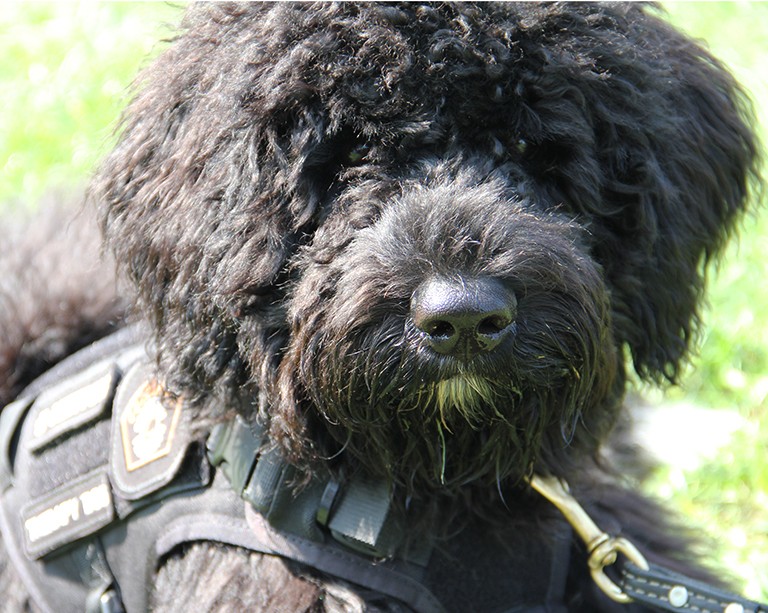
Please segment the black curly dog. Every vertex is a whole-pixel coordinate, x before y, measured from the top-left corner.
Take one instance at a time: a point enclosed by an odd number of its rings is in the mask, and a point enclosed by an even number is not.
[[[461,611],[630,611],[602,596],[590,578],[583,544],[565,528],[558,512],[526,485],[532,474],[562,478],[601,528],[630,539],[650,561],[711,581],[657,508],[612,473],[601,451],[621,417],[629,367],[647,382],[675,382],[695,338],[706,268],[739,220],[756,174],[756,145],[743,92],[719,62],[656,15],[655,8],[632,4],[273,4],[207,4],[190,9],[177,38],[143,74],[120,128],[119,141],[90,186],[90,205],[98,214],[107,249],[128,283],[116,294],[111,261],[90,265],[82,245],[98,249],[95,234],[55,217],[19,228],[0,258],[0,406],[20,396],[30,382],[66,356],[131,321],[140,321],[168,398],[182,398],[197,441],[236,413],[269,434],[267,446],[294,470],[289,495],[298,497],[314,478],[342,484],[358,478],[389,488],[391,512],[405,534],[392,558],[428,542],[431,559],[421,580],[445,609]],[[405,610],[414,604],[360,581],[245,547],[200,540],[174,548],[148,576],[153,610]],[[44,608],[28,590],[2,555],[0,588],[9,611]],[[15,466],[19,434],[9,438],[6,463]]]

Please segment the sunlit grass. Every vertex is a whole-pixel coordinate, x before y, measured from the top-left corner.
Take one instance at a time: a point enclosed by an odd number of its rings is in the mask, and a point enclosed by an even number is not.
[[[29,205],[51,186],[70,187],[82,183],[109,145],[112,128],[126,98],[126,87],[148,55],[170,31],[162,25],[166,19],[174,23],[179,9],[159,3],[51,2],[4,2],[0,14],[0,187],[0,202],[12,200]]]

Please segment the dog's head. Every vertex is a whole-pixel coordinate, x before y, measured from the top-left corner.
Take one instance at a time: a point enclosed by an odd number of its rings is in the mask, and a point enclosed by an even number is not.
[[[140,310],[155,326],[162,365],[171,384],[191,397],[252,398],[272,424],[273,435],[294,459],[327,457],[394,479],[412,491],[518,478],[532,469],[563,474],[574,461],[595,451],[616,418],[624,386],[626,360],[646,380],[675,379],[695,333],[705,265],[727,236],[745,200],[754,167],[755,146],[744,116],[740,91],[726,71],[702,49],[640,6],[562,5],[277,4],[213,5],[190,11],[177,41],[146,71],[124,120],[120,140],[94,184],[94,195],[103,207],[106,238],[138,291]]]

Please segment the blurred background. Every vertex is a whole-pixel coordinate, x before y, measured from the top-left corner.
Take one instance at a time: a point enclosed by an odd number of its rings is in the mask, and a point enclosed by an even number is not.
[[[720,264],[713,268],[705,324],[698,352],[681,386],[661,391],[637,386],[644,405],[637,411],[638,433],[651,452],[666,464],[641,485],[684,513],[688,522],[709,539],[708,555],[739,580],[746,596],[768,599],[768,214],[765,201],[744,221],[739,241],[732,243]],[[161,3],[51,2],[5,2],[0,13],[0,212],[11,214],[17,207],[32,207],[51,187],[76,189],[85,183],[95,163],[109,148],[116,118],[127,99],[127,86],[146,59],[161,50],[181,12],[179,6]],[[689,2],[664,4],[668,19],[691,35],[704,41],[733,71],[752,96],[764,143],[768,143],[768,3],[730,2]]]

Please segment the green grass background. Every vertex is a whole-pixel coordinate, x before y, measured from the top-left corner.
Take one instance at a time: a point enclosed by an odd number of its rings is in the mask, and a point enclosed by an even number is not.
[[[169,36],[180,11],[175,6],[155,3],[35,2],[3,2],[0,19],[0,208],[32,207],[42,193],[52,187],[83,185],[96,162],[110,146],[113,123],[126,100],[126,86],[147,57],[162,48],[161,40]],[[694,471],[683,471],[678,468],[661,470],[646,486],[682,509],[714,542],[712,553],[740,580],[747,595],[768,600],[768,351],[768,216],[762,212],[745,219],[740,241],[730,247],[713,280],[701,347],[682,387],[668,390],[660,401],[672,404],[686,402],[706,407],[736,409],[749,424],[713,459]],[[728,64],[752,93],[764,140],[768,143],[768,3],[690,3],[665,4],[671,20],[694,36],[706,40],[716,55]]]

